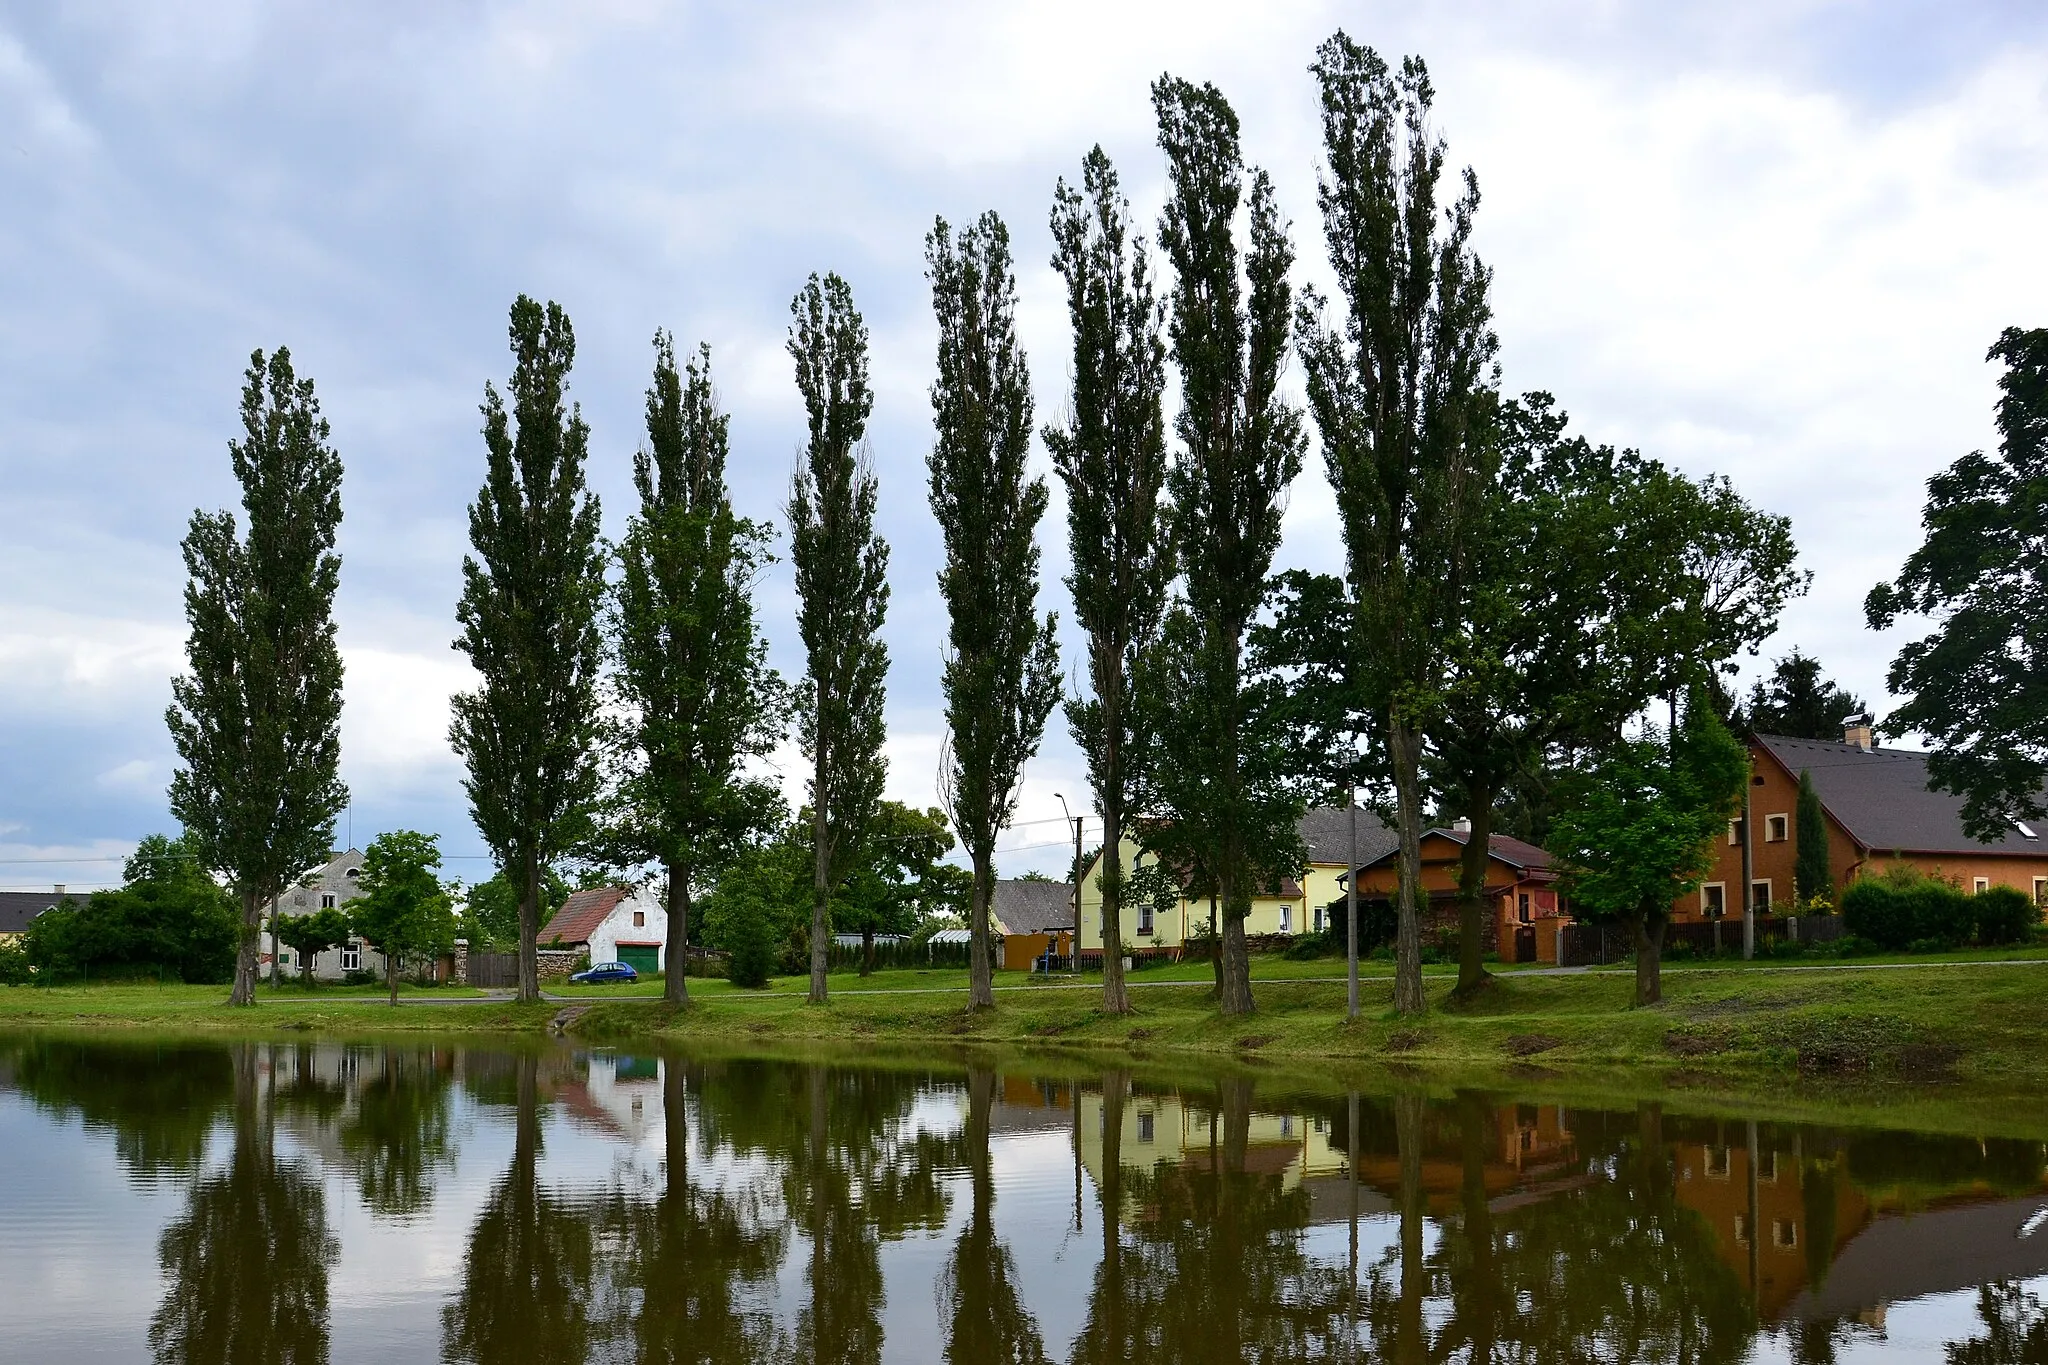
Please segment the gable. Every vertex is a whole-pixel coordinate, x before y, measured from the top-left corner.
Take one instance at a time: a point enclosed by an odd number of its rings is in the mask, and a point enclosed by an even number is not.
[[[2048,858],[2048,838],[2029,839],[2015,826],[1996,840],[1982,842],[1964,831],[1961,797],[1934,789],[1929,783],[1926,753],[1879,747],[1867,751],[1847,743],[1758,735],[1753,742],[1796,784],[1802,771],[1809,772],[1825,811],[1853,842],[1866,850],[1948,854],[2015,855]]]

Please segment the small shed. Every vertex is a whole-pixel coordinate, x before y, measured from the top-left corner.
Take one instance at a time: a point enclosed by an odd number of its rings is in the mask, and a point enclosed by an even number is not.
[[[660,889],[652,884],[636,888],[616,886],[585,889],[572,894],[560,906],[537,937],[541,946],[558,946],[586,950],[593,965],[615,961],[627,964],[646,974],[665,970],[667,918]]]
[[[1008,970],[1030,970],[1038,959],[1049,950],[1062,958],[1073,952],[1074,922],[1073,887],[1071,883],[1018,879],[998,879],[994,884],[991,908],[998,932],[1002,934],[1001,966]]]

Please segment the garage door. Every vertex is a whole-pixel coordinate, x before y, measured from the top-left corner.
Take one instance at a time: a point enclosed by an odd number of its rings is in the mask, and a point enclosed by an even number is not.
[[[644,975],[658,971],[659,949],[657,945],[632,945],[622,944],[617,947],[618,960],[633,967],[640,973]]]

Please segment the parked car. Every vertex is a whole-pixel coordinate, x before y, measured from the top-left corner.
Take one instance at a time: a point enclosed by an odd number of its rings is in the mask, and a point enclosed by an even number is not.
[[[638,980],[638,971],[628,963],[614,961],[598,964],[570,976],[570,982],[584,984],[599,984],[632,983]]]

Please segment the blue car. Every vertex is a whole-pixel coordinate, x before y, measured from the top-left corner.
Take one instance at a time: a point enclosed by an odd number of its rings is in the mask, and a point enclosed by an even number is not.
[[[571,983],[592,984],[632,983],[638,980],[637,970],[629,964],[617,961],[597,964],[583,971],[571,975],[569,979]]]

